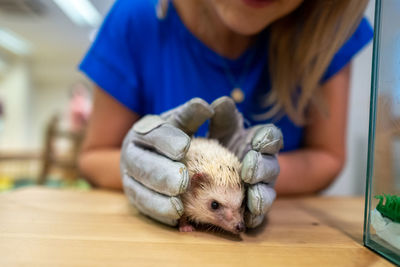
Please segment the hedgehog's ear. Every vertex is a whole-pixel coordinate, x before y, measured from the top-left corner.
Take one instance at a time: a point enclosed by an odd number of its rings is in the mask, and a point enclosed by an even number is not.
[[[192,177],[190,183],[190,189],[193,189],[198,187],[202,184],[206,183],[208,180],[208,175],[205,173],[194,173]]]

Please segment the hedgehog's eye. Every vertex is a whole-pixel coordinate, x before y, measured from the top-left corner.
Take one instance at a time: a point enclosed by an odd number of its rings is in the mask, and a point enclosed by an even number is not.
[[[220,205],[217,201],[213,201],[211,204],[211,208],[215,210],[217,210],[218,209]]]

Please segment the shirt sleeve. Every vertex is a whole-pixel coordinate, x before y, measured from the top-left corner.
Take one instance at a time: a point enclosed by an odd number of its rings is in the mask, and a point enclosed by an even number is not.
[[[135,54],[139,49],[138,44],[140,41],[136,31],[133,26],[132,17],[135,17],[135,9],[138,4],[133,4],[143,1],[118,0],[114,5],[104,21],[95,40],[79,66],[79,69],[83,72],[95,83],[114,98],[125,106],[139,114],[143,114],[143,93],[140,89],[140,80],[138,70],[138,60]]]
[[[358,27],[351,37],[350,37],[334,56],[324,75],[323,74],[322,83],[327,81],[337,73],[345,66],[350,62],[354,55],[356,55],[364,46],[370,42],[373,36],[373,30],[367,19],[363,18],[360,23]]]

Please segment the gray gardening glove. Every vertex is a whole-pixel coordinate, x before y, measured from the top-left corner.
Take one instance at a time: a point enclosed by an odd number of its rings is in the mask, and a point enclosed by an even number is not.
[[[261,224],[265,215],[268,211],[276,197],[276,193],[274,189],[275,182],[280,170],[277,158],[277,153],[283,146],[283,139],[281,131],[272,124],[257,125],[248,129],[244,128],[242,115],[237,109],[235,104],[231,98],[227,97],[221,97],[210,104],[214,111],[214,115],[211,119],[209,133],[209,138],[217,139],[223,145],[235,153],[242,162],[241,177],[244,182],[248,184],[247,195],[247,210],[245,214],[246,227],[253,228]]]
[[[121,152],[121,161],[120,165],[124,191],[132,204],[143,213],[159,221],[169,225],[176,225],[183,212],[183,204],[178,196],[187,190],[189,182],[189,176],[186,166],[179,161],[184,157],[190,145],[190,136],[207,120],[213,115],[213,111],[208,103],[199,98],[194,98],[188,102],[159,116],[153,115],[147,115],[135,123],[124,139]]]

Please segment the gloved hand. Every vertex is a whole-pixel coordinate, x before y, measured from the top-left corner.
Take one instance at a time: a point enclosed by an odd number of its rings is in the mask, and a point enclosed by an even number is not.
[[[245,223],[248,228],[253,228],[261,224],[270,207],[275,199],[276,195],[274,188],[275,182],[280,170],[277,158],[277,153],[283,146],[283,139],[281,131],[272,124],[257,125],[248,129],[244,129],[242,114],[236,109],[236,105],[230,97],[221,97],[210,104],[214,111],[214,115],[211,120],[209,131],[209,138],[217,139],[223,145],[236,154],[242,162],[241,177],[244,182],[248,184],[247,195],[247,209],[245,213]]]
[[[147,115],[135,123],[125,138],[122,145],[120,167],[124,191],[131,203],[137,207],[141,212],[157,220],[169,225],[176,225],[183,212],[183,205],[178,195],[186,191],[189,181],[189,176],[186,166],[179,161],[184,157],[190,145],[190,136],[208,119],[212,117],[213,111],[208,103],[201,99],[195,98],[188,102],[159,116]]]

